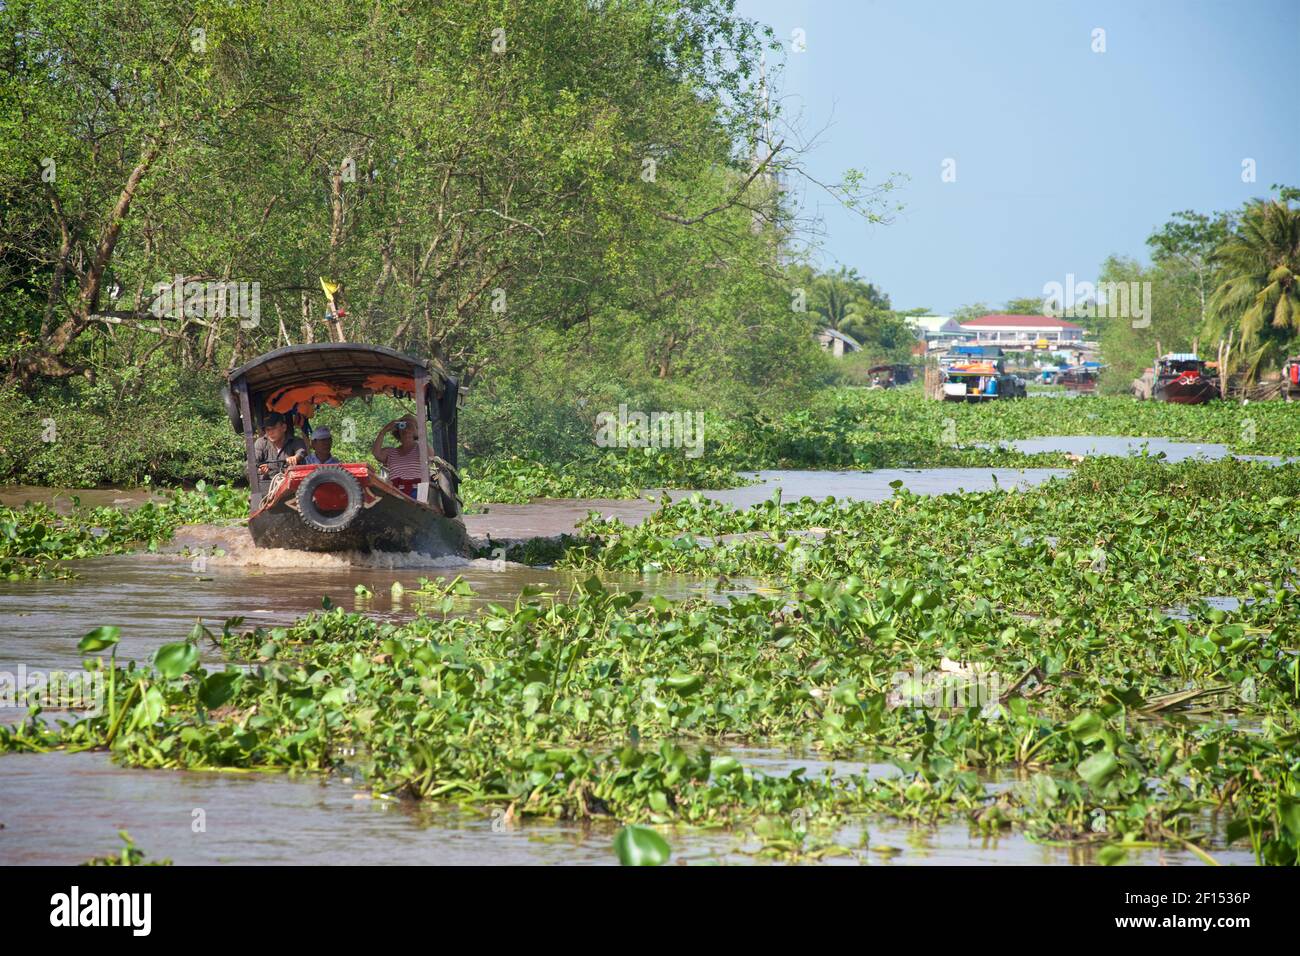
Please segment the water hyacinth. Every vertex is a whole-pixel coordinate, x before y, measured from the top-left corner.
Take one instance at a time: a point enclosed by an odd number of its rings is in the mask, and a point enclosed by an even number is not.
[[[614,855],[625,862],[668,859],[651,835],[676,848],[694,827],[732,828],[764,854],[790,860],[901,852],[884,844],[838,845],[840,827],[885,816],[922,825],[964,819],[975,833],[1018,832],[1038,841],[1090,847],[1100,862],[1121,862],[1147,846],[1175,847],[1210,860],[1224,848],[1248,849],[1259,862],[1294,864],[1300,851],[1300,798],[1294,766],[1300,693],[1300,602],[1294,589],[1300,466],[1238,461],[1170,463],[1144,458],[1085,460],[1067,476],[1030,490],[919,496],[899,488],[882,503],[773,499],[743,510],[688,496],[634,526],[593,517],[573,536],[510,553],[577,571],[582,585],[554,596],[528,588],[513,603],[476,605],[463,578],[422,580],[417,589],[389,589],[417,615],[403,623],[331,606],[285,627],[248,629],[240,620],[159,647],[150,665],[116,663],[114,628],[88,634],[80,649],[107,672],[108,706],[77,721],[0,726],[0,750],[102,749],[129,766],[346,775],[380,794],[509,815],[605,823]],[[10,550],[28,562],[149,544],[184,520],[213,520],[227,513],[224,492],[200,491],[199,497],[116,516],[66,517],[32,511],[13,523]],[[603,572],[675,572],[756,582],[751,592],[722,601],[615,591],[600,579]],[[896,773],[768,774],[749,765],[744,748],[755,745],[887,763]],[[985,438],[1042,426],[1025,403],[1007,403],[981,419],[953,412]],[[835,438],[835,418],[807,433],[809,456],[839,447],[848,462],[869,445],[862,422]],[[1201,437],[1231,430],[1238,410],[1196,412]],[[1137,415],[1170,435],[1164,411],[1114,412],[1114,427],[1133,427]],[[1091,399],[1068,403],[1071,416],[1105,415],[1113,405]],[[1276,451],[1278,416],[1261,411],[1263,449]],[[197,651],[210,641],[229,663],[209,668]],[[861,408],[911,407],[889,395]],[[1237,596],[1235,607],[1207,603],[1216,596]],[[357,609],[370,611],[368,586]]]
[[[333,608],[283,629],[227,629],[215,639],[237,667],[209,672],[181,644],[162,649],[153,668],[116,668],[114,722],[103,716],[46,729],[35,722],[0,730],[0,744],[9,751],[108,747],[118,760],[136,766],[355,773],[379,793],[483,809],[503,806],[513,818],[546,817],[675,827],[724,826],[745,830],[777,856],[818,858],[833,851],[835,822],[885,815],[926,824],[963,816],[981,832],[1015,829],[1035,839],[1104,847],[1109,862],[1143,846],[1169,844],[1203,854],[1241,840],[1262,862],[1295,863],[1300,840],[1292,789],[1300,602],[1279,560],[1259,567],[1231,558],[1257,535],[1256,549],[1275,546],[1261,520],[1294,537],[1275,498],[1213,504],[1237,536],[1209,562],[1167,560],[1196,546],[1205,523],[1140,519],[1178,512],[1179,491],[1152,498],[1141,464],[1117,463],[1129,479],[1119,483],[1108,468],[1043,491],[939,500],[971,526],[971,514],[1002,507],[1003,536],[1016,514],[1014,540],[1056,538],[1056,546],[1007,545],[998,564],[929,528],[937,512],[907,495],[858,511],[805,503],[781,507],[785,532],[814,521],[829,529],[820,544],[804,543],[812,571],[795,574],[778,560],[752,564],[748,549],[731,556],[741,566],[770,576],[770,591],[716,603],[609,591],[595,575],[568,595],[523,594],[512,608],[494,604],[473,614],[423,613],[403,625]],[[729,752],[742,741],[845,755],[869,754],[898,768],[890,777],[767,775]],[[736,514],[695,503],[703,526],[760,528],[778,520],[772,506]],[[1193,596],[1222,581],[1252,596],[1235,612],[1213,608]],[[676,524],[670,507],[623,547],[651,546],[655,528]],[[827,828],[795,841],[784,830],[792,813]],[[1097,522],[1085,547],[1068,515],[1081,510]],[[466,586],[453,580],[424,586],[451,601]],[[1112,558],[1100,573],[1090,555],[1099,535]],[[1194,483],[1198,464],[1165,473],[1169,481]],[[989,784],[1009,770],[1025,781],[1008,788]],[[1278,468],[1273,492],[1297,476]]]

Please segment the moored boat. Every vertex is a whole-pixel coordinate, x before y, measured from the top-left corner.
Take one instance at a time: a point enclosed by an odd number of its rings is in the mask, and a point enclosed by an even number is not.
[[[912,366],[902,363],[893,363],[874,366],[868,369],[872,388],[891,388],[908,383],[912,380],[914,371]]]
[[[1092,392],[1096,390],[1100,373],[1103,367],[1100,363],[1091,361],[1063,369],[1055,376],[1055,382],[1072,391],[1085,392]]]
[[[1300,356],[1290,356],[1285,362],[1282,369],[1281,384],[1281,393],[1284,400],[1288,402],[1300,400]]]
[[[1219,384],[1217,374],[1207,363],[1194,353],[1168,353],[1158,359],[1154,368],[1152,396],[1155,400],[1181,404],[1203,404],[1219,396]]]
[[[958,401],[977,402],[996,399],[1026,397],[1025,383],[1017,376],[1006,372],[1000,351],[983,348],[978,356],[971,354],[953,359],[942,370],[942,398],[946,401]],[[970,351],[969,347],[958,347],[955,351],[959,356]]]

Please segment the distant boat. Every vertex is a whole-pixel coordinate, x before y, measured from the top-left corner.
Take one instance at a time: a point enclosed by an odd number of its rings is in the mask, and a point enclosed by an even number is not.
[[[1281,392],[1283,397],[1287,402],[1300,400],[1300,356],[1291,356],[1286,361],[1282,370]]]
[[[993,355],[986,350],[981,356],[954,360],[942,369],[942,396],[944,401],[958,401],[977,402],[1002,398],[1021,398],[1026,396],[1025,383],[1018,376],[1005,372],[1000,349]],[[954,349],[959,355],[965,350]]]
[[[1088,392],[1096,391],[1099,375],[1103,367],[1100,363],[1090,361],[1060,371],[1056,376],[1055,382],[1073,391]]]
[[[1152,396],[1155,400],[1181,404],[1203,404],[1219,396],[1219,386],[1217,372],[1210,369],[1207,363],[1194,353],[1169,353],[1157,360],[1154,370]]]
[[[871,378],[871,388],[890,388],[910,382],[913,376],[913,368],[909,365],[900,363],[878,365],[868,369],[868,374]]]

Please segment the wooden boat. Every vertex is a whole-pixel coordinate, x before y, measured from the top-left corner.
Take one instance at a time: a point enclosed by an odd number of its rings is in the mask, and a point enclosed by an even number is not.
[[[1194,353],[1168,353],[1157,360],[1153,373],[1152,396],[1155,400],[1181,404],[1203,404],[1219,396],[1219,385],[1217,374]]]
[[[349,343],[324,343],[283,347],[261,356],[231,372],[224,397],[233,429],[244,436],[250,495],[249,529],[257,546],[318,552],[371,551],[417,552],[433,556],[469,553],[469,541],[459,514],[457,459],[458,382],[438,366],[380,346]],[[407,492],[364,461],[323,465],[292,465],[266,477],[259,475],[254,452],[255,434],[270,411],[296,411],[309,419],[320,404],[337,404],[382,393],[413,400],[421,470],[426,477]]]
[[[1055,377],[1055,382],[1072,391],[1085,392],[1092,392],[1096,390],[1102,366],[1096,362],[1085,362],[1080,365],[1066,368],[1060,371]]]
[[[914,371],[911,365],[900,363],[875,365],[867,370],[871,383],[871,388],[890,388],[908,383],[912,380]]]
[[[1286,402],[1300,400],[1300,356],[1291,356],[1285,362],[1282,369],[1281,382],[1281,394]]]
[[[983,348],[981,355],[955,359],[942,369],[942,396],[944,401],[960,401],[975,402],[1005,398],[1020,398],[1026,395],[1025,383],[1017,376],[1006,372],[999,349],[995,354],[987,354],[988,350]]]

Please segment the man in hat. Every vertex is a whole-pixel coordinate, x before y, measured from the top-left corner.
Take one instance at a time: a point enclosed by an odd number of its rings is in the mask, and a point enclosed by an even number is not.
[[[328,427],[321,426],[314,429],[311,434],[311,442],[312,452],[306,456],[305,464],[339,464],[338,459],[332,455],[332,434]]]
[[[254,453],[259,475],[265,478],[272,477],[288,466],[302,463],[307,454],[306,444],[299,437],[289,437],[287,420],[283,414],[272,412],[266,416],[263,422],[263,436],[257,439],[254,446]]]

